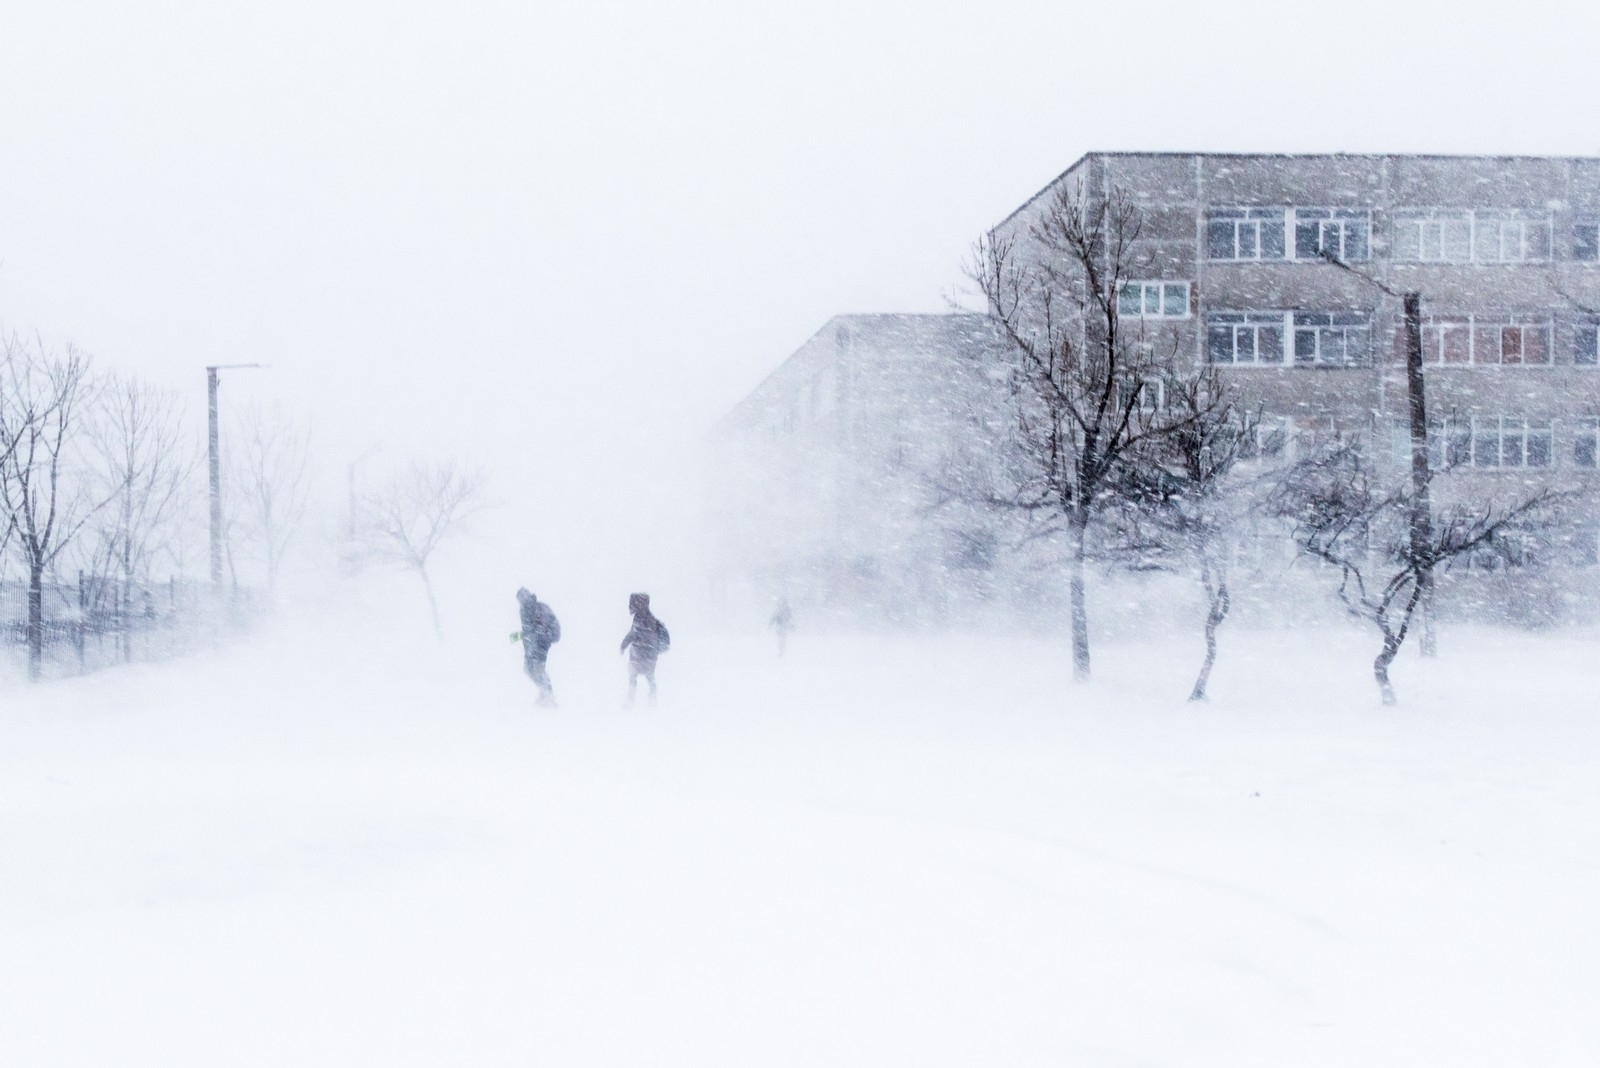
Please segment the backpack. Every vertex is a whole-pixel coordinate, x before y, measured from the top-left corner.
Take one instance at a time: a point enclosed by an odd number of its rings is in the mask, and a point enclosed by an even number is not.
[[[553,611],[541,601],[536,610],[537,636],[552,645],[561,639],[561,630],[559,622]]]
[[[656,621],[657,639],[656,645],[658,653],[664,653],[670,649],[670,634],[664,623],[657,619]]]

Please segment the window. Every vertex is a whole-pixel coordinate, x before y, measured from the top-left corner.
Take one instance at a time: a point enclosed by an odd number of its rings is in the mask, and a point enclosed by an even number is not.
[[[1189,315],[1190,299],[1190,284],[1186,282],[1154,281],[1133,281],[1122,283],[1119,291],[1118,312],[1120,316],[1132,318],[1185,318]]]
[[[1370,212],[1365,209],[1296,208],[1294,212],[1294,254],[1297,259],[1320,259],[1323,251],[1345,262],[1360,262],[1369,259]]]
[[[1473,260],[1486,263],[1545,261],[1550,260],[1551,222],[1548,213],[1497,211],[1476,211],[1474,215]]]
[[[1334,313],[1294,312],[1293,316],[1294,338],[1294,356],[1296,365],[1359,366],[1370,363],[1370,316],[1365,313]]]
[[[1574,225],[1573,232],[1573,260],[1585,262],[1600,262],[1600,223],[1592,222],[1581,222]]]
[[[1594,323],[1578,323],[1575,329],[1574,337],[1573,364],[1580,366],[1597,366],[1597,355],[1600,351],[1600,326]]]
[[[1290,352],[1294,366],[1360,367],[1371,362],[1370,314],[1363,312],[1272,312],[1215,312],[1207,316],[1207,360],[1214,364],[1284,365]]]
[[[1573,458],[1574,467],[1587,469],[1595,469],[1600,458],[1600,419],[1591,417],[1578,420],[1574,425]]]
[[[1425,319],[1422,328],[1423,358],[1425,363],[1452,365],[1548,365],[1551,361],[1552,324],[1548,318],[1537,316],[1469,316],[1435,316]]]
[[[1464,211],[1431,211],[1397,214],[1394,223],[1393,259],[1404,261],[1435,262],[1467,262],[1471,256],[1471,213]]]
[[[1136,401],[1137,410],[1147,413],[1155,413],[1165,408],[1165,382],[1160,376],[1144,376],[1138,380],[1138,395]],[[1122,383],[1119,388],[1119,401],[1125,405],[1134,398],[1130,396],[1134,387],[1131,379]]]
[[[1285,211],[1282,207],[1265,208],[1216,208],[1208,211],[1206,235],[1207,257],[1212,260],[1284,260],[1286,253]]]
[[[1553,463],[1552,421],[1518,417],[1472,416],[1430,420],[1427,433],[1429,464],[1432,469],[1461,467],[1492,468],[1549,468]],[[1408,467],[1411,460],[1409,422],[1396,419],[1392,425],[1392,450],[1395,464]]]
[[[1214,364],[1283,365],[1285,353],[1286,314],[1281,312],[1217,312],[1207,316],[1207,360]]]
[[[1551,254],[1551,218],[1548,212],[1486,209],[1429,209],[1397,212],[1395,216],[1393,258],[1400,261],[1458,263],[1500,263],[1548,261]]]

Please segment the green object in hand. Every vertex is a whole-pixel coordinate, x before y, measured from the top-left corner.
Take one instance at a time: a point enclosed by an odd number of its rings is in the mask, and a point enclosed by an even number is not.
[[[514,643],[521,641],[522,636],[520,631],[511,634],[510,637],[511,642]]]

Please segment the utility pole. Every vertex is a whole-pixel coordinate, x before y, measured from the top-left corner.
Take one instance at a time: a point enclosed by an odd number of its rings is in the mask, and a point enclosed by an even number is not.
[[[223,582],[222,511],[220,467],[220,442],[218,401],[219,371],[225,369],[263,368],[265,364],[232,364],[228,365],[207,365],[208,411],[208,450],[210,493],[209,503],[210,565],[210,577],[214,589],[220,590]]]
[[[1399,298],[1403,307],[1402,333],[1406,355],[1406,371],[1411,479],[1411,492],[1409,512],[1408,549],[1420,591],[1422,612],[1420,651],[1424,658],[1433,658],[1438,654],[1434,627],[1434,579],[1432,561],[1432,521],[1425,388],[1423,368],[1421,293],[1416,291],[1399,292],[1324,250],[1319,253],[1322,259],[1368,282],[1389,296]]]

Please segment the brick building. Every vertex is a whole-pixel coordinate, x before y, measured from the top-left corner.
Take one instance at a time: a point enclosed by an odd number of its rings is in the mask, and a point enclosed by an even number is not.
[[[1119,192],[1137,204],[1142,226],[1133,252],[1142,275],[1119,292],[1120,312],[1184,360],[1217,365],[1263,415],[1263,438],[1292,452],[1331,432],[1365,434],[1386,448],[1397,472],[1408,462],[1400,301],[1383,290],[1421,293],[1431,454],[1446,470],[1435,483],[1434,500],[1505,498],[1538,484],[1577,491],[1553,528],[1527,534],[1525,556],[1514,563],[1492,553],[1458,564],[1442,581],[1440,595],[1466,607],[1510,600],[1514,585],[1552,618],[1589,617],[1600,535],[1600,158],[1337,155],[1093,154],[1085,156],[992,230],[1025,256],[1043,254],[1031,231],[1061,190],[1089,199]],[[824,329],[897,355],[878,399],[868,390],[837,396],[832,425],[855,427],[847,438],[786,437],[781,425],[827,360],[815,338],[724,423],[724,442],[761,425],[770,433],[763,455],[787,455],[813,478],[848,486],[866,453],[855,434],[876,438],[877,448],[981,447],[1004,402],[997,378],[984,372],[998,342],[979,317],[881,317],[883,322],[916,323],[916,344],[879,344],[840,319]],[[862,536],[838,556],[873,555],[879,570],[910,574],[905,552],[915,538],[933,536],[917,519],[925,500],[905,466],[889,467],[867,499],[900,518],[878,528],[841,517],[837,529]],[[767,495],[791,502],[797,526],[809,526],[809,505],[774,478]],[[1339,257],[1372,280],[1327,263],[1324,252]],[[919,412],[913,420],[887,418],[889,410]],[[973,541],[975,529],[938,535]]]

